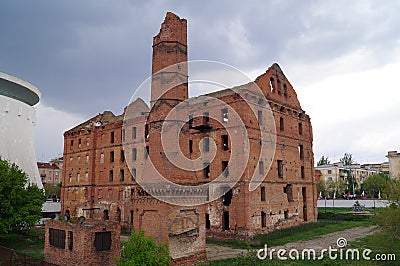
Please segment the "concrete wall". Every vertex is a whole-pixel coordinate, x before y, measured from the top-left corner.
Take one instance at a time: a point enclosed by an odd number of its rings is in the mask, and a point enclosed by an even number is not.
[[[0,95],[0,156],[4,159],[8,159],[11,163],[15,163],[29,176],[30,182],[36,184],[39,188],[43,188],[40,176],[38,171],[34,145],[34,127],[36,122],[35,111],[34,107],[20,101],[4,96]]]

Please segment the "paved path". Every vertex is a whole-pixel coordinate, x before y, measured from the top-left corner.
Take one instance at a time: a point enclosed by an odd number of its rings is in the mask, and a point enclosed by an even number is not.
[[[373,226],[369,227],[357,227],[324,235],[320,237],[308,240],[304,240],[288,243],[282,246],[278,246],[272,247],[277,250],[282,248],[288,251],[293,248],[295,248],[300,251],[306,248],[310,249],[313,248],[318,252],[325,248],[336,245],[337,239],[345,237],[348,243],[362,237],[373,234],[373,230],[377,227]],[[219,260],[236,257],[240,255],[246,255],[250,251],[243,249],[236,249],[215,245],[207,245],[207,258],[210,260]]]

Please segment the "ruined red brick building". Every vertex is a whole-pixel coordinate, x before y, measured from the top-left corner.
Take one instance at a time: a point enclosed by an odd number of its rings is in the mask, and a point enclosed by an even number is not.
[[[316,194],[312,145],[313,139],[310,117],[302,110],[295,91],[279,66],[275,63],[253,82],[192,98],[188,98],[187,37],[186,20],[168,12],[159,33],[153,40],[153,50],[151,94],[150,107],[141,99],[135,100],[126,107],[123,114],[117,116],[107,110],[64,133],[64,165],[62,195],[63,211],[70,210],[74,215],[100,219],[105,217],[117,221],[125,228],[144,228],[159,241],[176,243],[169,248],[177,259],[185,246],[183,253],[197,256],[205,251],[204,232],[215,237],[248,238],[255,234],[317,220]],[[228,165],[238,151],[232,153],[232,148],[237,142],[229,130],[236,127],[237,120],[241,120],[247,132],[246,136],[248,157],[244,163],[244,169],[239,176],[239,180],[231,183],[233,187],[226,187],[222,197],[203,205],[196,205],[197,195],[201,199],[209,198],[213,191],[204,187],[197,192],[189,191],[186,204],[182,202],[183,207],[165,203],[149,195],[137,182],[141,178],[152,179],[148,165],[150,161],[159,174],[178,184],[193,186],[206,184],[220,176],[229,180],[230,176],[237,175],[235,165]],[[172,150],[165,151],[161,139],[162,124],[172,121],[170,128],[178,132],[177,145],[170,145]],[[200,159],[201,169],[195,166],[193,171],[172,164],[168,159],[177,156],[174,149],[178,150],[187,158],[193,160]],[[260,149],[266,140],[260,136],[267,131],[274,144],[274,152],[270,158],[260,156]],[[182,104],[189,115],[184,119],[177,116],[171,119],[168,115],[174,109],[179,109]],[[253,176],[258,176],[262,184],[250,192],[249,186]],[[208,104],[201,100],[201,96],[217,99],[219,104]],[[214,149],[215,156],[212,160],[203,155]],[[211,112],[220,116],[220,121],[209,116]],[[155,187],[155,193],[162,194],[166,191]],[[184,238],[191,239],[186,245],[180,244]],[[268,112],[272,118],[268,121]]]
[[[77,265],[81,266],[94,265],[115,265],[115,260],[119,259],[120,255],[120,225],[114,221],[103,221],[99,222],[89,221],[85,221],[72,223],[64,221],[50,220],[46,223],[44,253],[45,261],[54,265]]]

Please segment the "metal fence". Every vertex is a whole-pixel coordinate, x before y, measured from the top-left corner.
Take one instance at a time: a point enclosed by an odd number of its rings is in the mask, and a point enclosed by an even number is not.
[[[42,259],[40,259],[27,255],[6,247],[0,246],[0,265],[3,266],[18,266],[22,265],[33,266],[39,265],[37,266],[57,266],[57,265],[46,262]]]

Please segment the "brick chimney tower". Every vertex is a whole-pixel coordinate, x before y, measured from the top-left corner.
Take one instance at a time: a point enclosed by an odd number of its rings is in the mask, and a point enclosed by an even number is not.
[[[145,136],[146,149],[153,165],[161,175],[170,179],[176,182],[182,182],[186,183],[195,181],[194,172],[187,171],[173,165],[170,161],[174,160],[179,161],[179,153],[189,158],[189,126],[186,124],[188,116],[182,116],[187,106],[187,102],[179,107],[179,115],[175,112],[171,112],[177,105],[188,99],[188,80],[187,57],[187,21],[170,12],[168,12],[162,25],[160,31],[153,39],[152,77],[151,90],[151,109],[146,123],[145,132]],[[171,145],[172,141],[178,139],[178,145]],[[161,130],[163,126],[167,126],[164,131]],[[167,141],[163,145],[162,138]],[[182,123],[185,127],[181,130]]]
[[[170,105],[174,106],[180,102],[186,100],[188,97],[188,89],[187,50],[187,21],[170,12],[167,12],[165,19],[161,26],[160,32],[153,38],[152,74],[151,103],[152,107],[157,99],[167,101]]]

